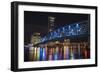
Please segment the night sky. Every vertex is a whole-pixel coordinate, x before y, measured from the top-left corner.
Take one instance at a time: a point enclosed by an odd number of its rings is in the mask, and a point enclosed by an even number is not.
[[[48,30],[48,16],[52,16],[55,17],[55,21],[54,26],[55,24],[55,29],[56,29],[65,25],[65,24],[69,24],[79,22],[86,20],[88,20],[90,15],[88,14],[78,14],[64,13],[58,13],[44,12],[38,12],[24,11],[24,44],[26,44],[30,43],[31,35],[36,32],[42,33],[41,34],[42,37],[43,35],[47,34]]]

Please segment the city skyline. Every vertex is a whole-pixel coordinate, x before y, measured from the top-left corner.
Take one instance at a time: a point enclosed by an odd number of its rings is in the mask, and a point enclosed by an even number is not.
[[[24,11],[24,44],[26,44],[30,43],[30,39],[33,34],[37,32],[39,32],[41,35],[42,36],[46,35],[48,32],[48,21],[49,23],[48,18],[50,16],[55,17],[54,25],[54,29],[58,29],[60,27],[64,26],[66,24],[72,24],[72,23],[86,20],[89,20],[89,15],[87,14],[80,14],[66,13],[56,13],[42,12],[36,12]]]
[[[90,58],[90,22],[90,15],[88,14],[84,14],[62,13],[40,12],[36,12],[24,11],[24,60],[25,62],[30,61],[40,61],[57,60],[62,60],[79,59],[86,59]]]

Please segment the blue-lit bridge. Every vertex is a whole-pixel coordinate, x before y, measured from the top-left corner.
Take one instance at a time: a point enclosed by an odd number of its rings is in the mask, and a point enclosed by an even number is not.
[[[60,39],[65,37],[69,37],[74,36],[72,37],[77,36],[83,35],[86,36],[90,34],[90,30],[89,26],[90,28],[89,23],[88,21],[82,21],[84,22],[80,22],[71,24],[65,24],[64,26],[57,29],[51,32],[50,32],[46,35],[40,39],[40,43],[37,44],[39,44],[49,41],[57,39]]]

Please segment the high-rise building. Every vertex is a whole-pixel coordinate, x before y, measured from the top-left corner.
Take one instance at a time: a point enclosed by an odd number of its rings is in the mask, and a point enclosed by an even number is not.
[[[48,18],[48,32],[50,32],[54,30],[54,26],[55,18],[56,17],[50,16]]]

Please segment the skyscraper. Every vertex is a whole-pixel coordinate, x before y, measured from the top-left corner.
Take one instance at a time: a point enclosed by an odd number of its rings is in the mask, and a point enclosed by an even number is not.
[[[48,19],[48,32],[50,32],[54,30],[55,17],[51,16],[49,16]]]

